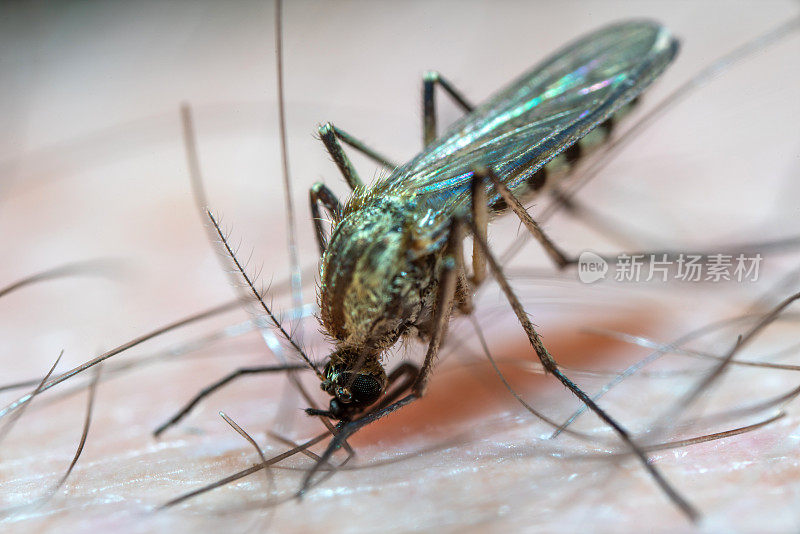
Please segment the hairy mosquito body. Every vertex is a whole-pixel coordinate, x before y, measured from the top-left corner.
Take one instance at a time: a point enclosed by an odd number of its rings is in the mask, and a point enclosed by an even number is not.
[[[547,350],[485,241],[489,218],[511,210],[560,268],[574,263],[544,233],[522,204],[547,184],[548,163],[561,154],[567,163],[575,163],[582,153],[581,140],[602,124],[610,132],[614,115],[638,96],[673,61],[679,45],[667,29],[652,21],[635,20],[609,25],[565,47],[474,109],[450,83],[433,71],[423,77],[423,152],[369,188],[364,186],[341,146],[340,140],[391,168],[387,160],[329,123],[319,128],[320,137],[354,193],[343,208],[325,184],[317,183],[310,191],[311,208],[322,258],[319,297],[321,323],[336,345],[320,377],[322,389],[331,395],[329,410],[309,408],[306,413],[338,420],[334,437],[314,467],[307,473],[299,495],[312,485],[314,475],[355,431],[424,396],[454,308],[465,314],[472,312],[472,292],[484,279],[487,265],[499,284],[542,365],[623,439],[668,497],[689,517],[696,520],[698,512],[670,486],[629,433],[562,372]],[[421,367],[402,365],[387,376],[381,364],[382,353],[404,335],[421,337],[428,347]],[[438,84],[468,113],[437,139],[434,91]],[[468,275],[463,256],[463,242],[466,230],[473,235],[472,274]],[[319,215],[320,203],[334,223],[330,239],[325,235]]]

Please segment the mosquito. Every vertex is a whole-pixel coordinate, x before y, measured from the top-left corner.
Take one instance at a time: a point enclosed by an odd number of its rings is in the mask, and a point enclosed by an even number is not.
[[[334,437],[305,476],[298,497],[310,488],[316,474],[347,439],[367,425],[425,396],[451,317],[473,314],[473,295],[491,272],[507,299],[543,367],[618,434],[673,503],[689,518],[696,521],[700,513],[670,485],[630,434],[562,371],[546,348],[503,273],[501,265],[487,243],[488,222],[511,211],[561,270],[577,263],[577,259],[562,251],[543,231],[523,205],[546,192],[557,192],[563,177],[587,153],[608,138],[619,120],[678,54],[679,43],[664,26],[650,20],[631,20],[608,25],[564,47],[476,107],[439,72],[427,72],[422,81],[424,151],[400,167],[350,134],[328,122],[318,128],[320,138],[352,192],[345,204],[321,181],[313,185],[308,196],[320,256],[319,319],[323,330],[335,344],[322,370],[311,361],[262,300],[211,211],[207,212],[224,248],[273,323],[320,380],[320,388],[331,396],[327,409],[307,408],[305,413],[335,421]],[[387,374],[382,362],[384,354],[400,340],[419,339],[428,344],[422,366],[404,363]],[[365,185],[342,147],[350,146],[391,171],[371,186]],[[466,115],[437,136],[436,86],[452,98]],[[472,236],[471,270],[464,258],[463,241]],[[223,383],[226,379],[199,394],[188,407]],[[160,432],[185,414],[186,409],[156,431]],[[280,456],[303,451],[308,443]],[[332,229],[326,233],[322,210]]]
[[[560,368],[545,347],[486,242],[488,221],[506,212],[513,212],[560,269],[576,263],[545,234],[523,205],[548,185],[550,171],[558,164],[578,161],[583,151],[582,139],[599,127],[607,135],[613,128],[616,114],[633,101],[664,71],[678,53],[679,44],[667,29],[653,21],[635,20],[608,25],[566,46],[475,108],[440,73],[428,72],[423,78],[423,152],[371,187],[365,187],[342,150],[340,139],[357,148],[361,144],[329,123],[320,127],[320,136],[353,193],[344,206],[321,182],[312,187],[310,196],[321,260],[319,299],[321,325],[336,343],[321,375],[321,388],[331,396],[328,410],[307,409],[307,413],[336,419],[338,432],[304,481],[303,492],[322,463],[360,428],[424,396],[452,315],[473,313],[472,292],[485,281],[487,268],[494,275],[544,368],[589,407],[630,446],[659,485],[685,514],[694,519],[699,513],[671,487],[623,427],[591,400]],[[421,368],[404,365],[388,375],[381,364],[381,355],[403,337],[421,338],[429,344]],[[434,90],[438,84],[467,114],[438,137]],[[462,248],[466,233],[473,236],[472,270],[468,275]],[[319,214],[320,204],[334,224],[329,238],[324,234]]]
[[[563,49],[478,108],[473,106],[441,75],[429,72],[423,80],[424,153],[398,169],[386,158],[330,123],[320,128],[320,136],[354,194],[343,206],[327,187],[317,183],[310,195],[315,231],[322,258],[320,298],[323,324],[337,346],[323,369],[313,369],[331,399],[327,410],[310,409],[308,413],[335,421],[337,434],[304,482],[303,492],[311,486],[312,478],[338,448],[360,428],[424,396],[451,316],[471,314],[473,293],[485,281],[487,268],[496,276],[545,367],[617,431],[644,462],[647,458],[622,429],[561,372],[525,316],[485,238],[489,220],[511,211],[522,220],[560,268],[575,262],[550,241],[521,205],[557,187],[564,170],[579,161],[596,139],[608,137],[628,105],[666,68],[678,49],[675,40],[658,24],[640,21],[607,27]],[[428,350],[422,367],[405,365],[387,374],[381,362],[382,354],[401,339],[427,340]],[[343,149],[343,142],[393,170],[392,174],[371,188],[365,187]],[[437,139],[435,92],[437,84],[468,114]],[[673,491],[653,467],[645,463],[660,483],[689,516],[695,511]],[[469,233],[474,241],[471,271],[466,267],[461,247]],[[331,233],[324,232],[321,209],[335,225]],[[625,30],[643,39],[636,51]],[[102,360],[121,351],[123,347],[102,355]],[[74,376],[72,371],[57,381]]]
[[[423,152],[404,165],[398,167],[351,135],[330,123],[320,126],[318,134],[353,194],[343,205],[321,181],[312,186],[309,196],[317,244],[321,255],[318,300],[322,327],[335,346],[321,371],[287,333],[256,290],[211,212],[207,212],[228,254],[273,323],[318,376],[321,389],[331,396],[328,409],[308,408],[305,413],[335,421],[334,437],[304,480],[300,495],[310,487],[315,474],[357,430],[424,396],[452,315],[471,315],[473,293],[486,280],[487,270],[494,275],[544,367],[623,438],[668,497],[692,520],[699,514],[665,479],[628,432],[563,373],[542,342],[486,242],[489,221],[508,212],[514,213],[560,269],[578,261],[564,253],[542,230],[522,204],[558,183],[559,172],[575,163],[598,139],[609,135],[622,112],[664,71],[678,53],[679,43],[664,26],[650,20],[632,20],[606,26],[564,47],[478,106],[474,106],[439,72],[427,72],[423,78]],[[401,340],[412,338],[428,343],[421,367],[406,363],[387,374],[381,356]],[[346,143],[392,171],[372,186],[366,187],[343,149]],[[435,91],[438,85],[466,114],[438,136]],[[462,249],[467,234],[473,237],[473,255],[469,274]],[[329,234],[325,230],[321,209],[333,225]]]

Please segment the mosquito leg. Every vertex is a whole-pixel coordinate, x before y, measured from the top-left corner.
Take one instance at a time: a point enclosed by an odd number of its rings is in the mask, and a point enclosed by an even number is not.
[[[323,225],[323,221],[319,210],[320,203],[325,208],[330,218],[336,223],[340,220],[342,212],[342,206],[333,192],[321,182],[316,182],[309,191],[310,206],[315,232],[316,239],[322,255],[327,247],[327,237]]]
[[[594,402],[585,392],[563,373],[545,347],[524,309],[509,284],[500,266],[489,249],[485,240],[475,239],[475,246],[480,247],[487,260],[489,266],[525,332],[533,348],[545,369],[552,374],[592,411],[614,430],[631,449],[634,454],[638,457],[655,481],[678,508],[693,521],[697,521],[700,517],[698,511],[673,488],[651,461],[643,449],[634,442],[628,431]],[[474,236],[478,230],[471,220],[470,225]]]
[[[456,290],[456,304],[460,312],[465,315],[471,315],[474,310],[473,301],[473,290],[481,284],[485,277],[485,261],[481,253],[473,247],[472,269],[473,273],[471,277],[467,276],[463,251],[463,240],[454,252],[458,254],[459,269]],[[473,182],[473,204],[472,215],[479,229],[482,229],[484,238],[488,227],[488,210],[486,206],[486,193],[482,183],[477,185]]]
[[[499,179],[492,170],[483,168],[475,171],[475,177],[486,179],[492,183],[506,204],[515,214],[526,227],[534,238],[539,242],[550,257],[559,268],[562,269],[569,265],[577,263],[577,259],[569,257],[557,247],[553,241],[546,235],[520,202],[511,192]]]
[[[312,479],[322,466],[329,461],[334,452],[342,446],[348,438],[360,429],[410,403],[424,395],[438,352],[447,329],[455,298],[458,270],[463,267],[459,264],[461,249],[463,242],[463,222],[454,218],[449,232],[446,255],[442,263],[442,272],[440,273],[431,332],[424,363],[411,384],[411,393],[387,406],[375,409],[353,421],[341,422],[337,425],[337,431],[317,463],[309,470],[297,495],[299,497],[311,487]]]
[[[474,176],[471,185],[471,202],[472,218],[477,231],[476,235],[478,239],[486,240],[487,236],[489,213],[485,181],[482,177]],[[486,276],[486,259],[479,247],[473,245],[472,272],[471,282],[476,287],[480,285],[484,280]]]
[[[357,139],[345,131],[329,123],[326,123],[332,128],[337,139],[357,150],[375,162],[381,165],[388,170],[393,170],[400,165],[388,157],[373,149],[363,142]]]
[[[372,411],[360,418],[337,426],[339,427],[336,434],[331,440],[326,449],[320,457],[319,461],[309,470],[305,477],[302,485],[296,496],[300,497],[312,486],[311,479],[318,472],[322,465],[327,464],[334,452],[339,449],[346,440],[362,428],[403,407],[409,404],[418,398],[413,392],[392,404],[379,410]]]
[[[463,244],[453,251],[458,255],[458,262],[459,266],[455,294],[455,306],[462,315],[470,315],[474,312],[473,297],[473,291],[485,280],[485,260],[482,253],[474,246],[472,259],[473,271],[472,277],[467,275],[463,253]],[[488,208],[486,204],[486,192],[482,181],[474,179],[472,185],[472,212],[473,220],[477,221],[477,227],[482,230],[482,235],[485,240],[488,224]]]
[[[460,269],[457,277],[457,281],[455,297],[455,304],[459,312],[464,315],[471,315],[474,310],[473,299],[472,297],[473,287],[468,278],[464,270]]]
[[[413,394],[419,398],[424,394],[442,342],[446,333],[453,306],[459,271],[464,269],[460,262],[463,256],[463,222],[459,219],[454,219],[450,228],[447,245],[447,252],[443,262],[443,270],[439,278],[439,286],[433,315],[430,339],[424,362],[412,387]]]
[[[426,148],[429,145],[435,140],[437,133],[437,122],[435,100],[435,93],[434,89],[437,84],[448,93],[455,102],[467,113],[471,112],[475,108],[437,71],[428,71],[423,76],[423,143]]]
[[[254,374],[271,373],[301,370],[307,369],[307,365],[295,364],[290,365],[278,365],[241,368],[236,370],[199,391],[187,404],[166,422],[159,426],[152,434],[157,437],[166,430],[176,424],[190,413],[201,400],[228,384],[241,377]]]
[[[359,151],[379,164],[390,170],[396,169],[399,165],[369,147],[349,134],[328,122],[318,127],[318,132],[323,143],[339,169],[347,184],[354,190],[359,187],[363,187],[363,183],[343,148],[340,141]]]

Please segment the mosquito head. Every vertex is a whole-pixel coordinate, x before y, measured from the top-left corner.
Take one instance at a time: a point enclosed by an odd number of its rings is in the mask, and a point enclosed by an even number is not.
[[[387,378],[384,370],[378,359],[379,355],[364,355],[345,349],[339,349],[332,354],[324,370],[324,380],[320,383],[321,388],[332,396],[329,413],[325,414],[331,416],[335,419],[347,419],[352,415],[363,410],[378,400],[385,390]]]

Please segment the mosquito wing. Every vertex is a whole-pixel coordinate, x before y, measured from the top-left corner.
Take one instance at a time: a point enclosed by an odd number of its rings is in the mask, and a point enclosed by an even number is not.
[[[618,23],[603,28],[570,44],[522,76],[455,123],[423,152],[374,186],[373,194],[400,194],[412,199],[421,211],[447,215],[468,209],[472,172],[477,166],[490,167],[513,192],[521,193],[528,178],[550,160],[577,141],[644,90],[666,67],[677,54],[678,43],[668,30],[655,22],[637,20]]]

